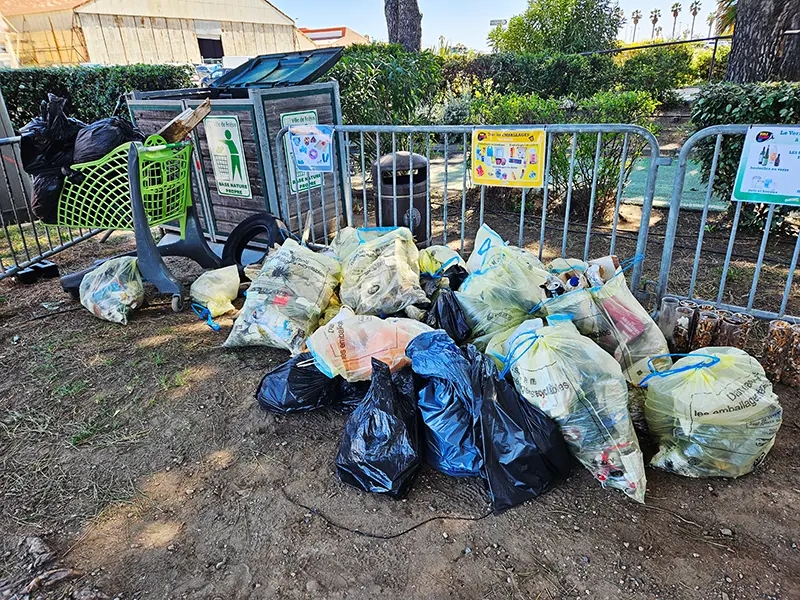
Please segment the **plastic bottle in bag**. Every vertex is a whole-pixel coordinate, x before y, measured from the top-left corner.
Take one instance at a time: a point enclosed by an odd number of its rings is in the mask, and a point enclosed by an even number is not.
[[[330,302],[338,281],[340,266],[336,259],[313,251],[288,238],[280,248],[268,254],[260,272],[247,291],[245,302],[224,345],[228,347],[256,345],[263,345],[286,349],[294,355],[304,351],[307,337],[317,328],[320,317]]]
[[[764,459],[773,445],[782,421],[782,408],[762,367],[757,360],[738,348],[712,347],[693,351],[676,362],[671,369],[656,371],[644,382],[647,386],[645,413],[651,433],[658,439],[659,451],[650,462],[652,466],[690,477],[737,477],[750,472]]]

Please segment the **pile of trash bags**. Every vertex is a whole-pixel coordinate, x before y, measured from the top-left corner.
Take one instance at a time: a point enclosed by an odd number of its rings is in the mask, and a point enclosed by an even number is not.
[[[118,117],[110,117],[88,125],[76,119],[66,116],[65,107],[67,100],[48,93],[48,100],[41,102],[39,115],[20,129],[21,142],[21,157],[23,169],[31,176],[33,191],[31,205],[34,215],[44,223],[57,224],[58,202],[65,177],[78,177],[69,167],[75,164],[98,160],[122,144],[131,141],[144,141],[144,135],[126,121]]]

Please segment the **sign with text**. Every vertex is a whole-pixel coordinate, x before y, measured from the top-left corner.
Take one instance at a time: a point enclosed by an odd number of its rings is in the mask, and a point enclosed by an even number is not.
[[[545,173],[545,129],[509,130],[477,129],[473,131],[472,144],[472,179],[475,184],[508,187],[542,187]]]
[[[252,196],[238,117],[234,115],[212,115],[204,118],[204,127],[213,169],[218,195],[244,198],[251,198]]]
[[[300,192],[305,192],[322,186],[323,176],[317,173],[298,172],[293,156],[292,150],[290,144],[290,135],[285,135],[283,141],[286,160],[288,169],[290,193],[294,194]],[[281,126],[297,126],[318,125],[318,117],[316,109],[306,110],[281,114]]]
[[[751,126],[746,135],[733,193],[733,199],[740,201],[800,206],[800,127],[784,126]]]
[[[291,126],[288,133],[297,171],[304,172],[333,172],[332,149],[332,142],[333,126],[327,125],[302,125],[298,126]]]

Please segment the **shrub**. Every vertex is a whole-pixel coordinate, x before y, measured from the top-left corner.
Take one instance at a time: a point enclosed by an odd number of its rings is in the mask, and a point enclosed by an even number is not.
[[[352,46],[346,49],[341,60],[328,74],[339,82],[344,123],[353,124],[410,124],[429,121],[425,113],[430,113],[442,88],[442,59],[429,51],[417,52],[407,52],[400,45],[373,44]]]
[[[694,77],[697,82],[707,82],[711,59],[713,52],[713,48],[707,47],[702,47],[695,51],[692,58],[691,67]],[[720,82],[723,80],[727,66],[728,57],[730,53],[731,45],[719,45],[717,49],[712,80],[714,82]]]
[[[691,123],[695,132],[713,125],[750,123],[755,124],[796,124],[800,118],[800,83],[795,82],[744,84],[725,83],[708,85],[701,89],[692,107]],[[743,136],[725,136],[723,140],[712,191],[719,197],[726,199],[731,197],[743,146]],[[743,202],[740,222],[743,227],[764,229],[769,205]],[[715,145],[715,135],[700,142],[697,146],[696,154],[701,163],[701,170],[704,180],[708,182]],[[777,207],[773,221],[772,230],[788,233],[791,229],[786,217],[793,211],[788,207]]]
[[[7,69],[0,69],[0,85],[11,120],[18,129],[38,114],[40,102],[47,99],[48,91],[68,99],[67,112],[77,118],[90,123],[99,119],[111,116],[120,95],[133,90],[146,91],[192,87],[191,68],[186,66],[137,64],[122,66],[90,66]],[[127,115],[127,111],[123,110],[123,116]]]
[[[620,83],[623,89],[630,90],[647,90],[661,102],[671,103],[675,101],[673,89],[687,85],[692,81],[693,74],[691,66],[692,56],[692,49],[686,45],[648,48],[631,52],[629,57],[622,57],[624,61],[621,66]]]

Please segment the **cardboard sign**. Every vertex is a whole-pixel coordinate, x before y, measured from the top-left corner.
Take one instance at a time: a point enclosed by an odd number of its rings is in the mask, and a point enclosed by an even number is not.
[[[218,195],[245,198],[251,198],[252,196],[238,117],[234,115],[213,115],[206,117],[203,121],[217,189]]]
[[[473,131],[472,144],[473,157],[472,164],[472,179],[475,184],[508,187],[543,187],[545,166],[545,141],[546,135],[544,129],[510,130],[477,129]]]
[[[763,126],[751,125],[746,136],[733,193],[733,200],[740,201],[788,205],[800,206],[800,127],[786,126]]]
[[[306,126],[291,126],[288,133],[296,167],[298,171],[309,172],[333,172],[332,149],[332,139],[333,127],[326,125],[308,125]]]
[[[292,157],[292,150],[290,144],[290,135],[285,135],[283,142],[288,171],[290,193],[293,194],[300,192],[305,192],[322,186],[323,176],[318,173],[298,172],[295,162]],[[317,125],[318,121],[317,111],[312,109],[301,111],[285,113],[281,113],[281,126]]]

